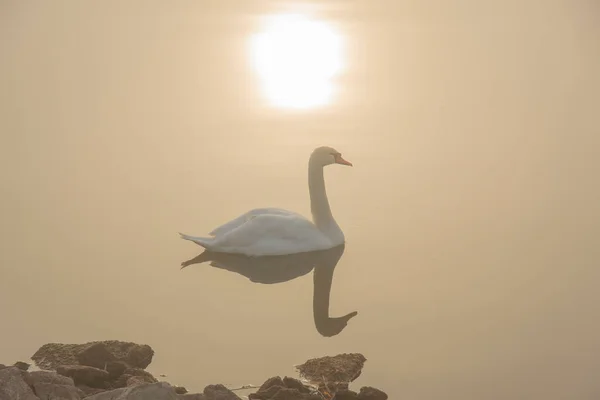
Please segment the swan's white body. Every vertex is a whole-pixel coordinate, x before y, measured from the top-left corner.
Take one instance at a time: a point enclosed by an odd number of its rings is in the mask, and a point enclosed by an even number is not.
[[[342,244],[345,240],[343,233],[332,216],[325,189],[323,173],[323,167],[330,164],[337,163],[345,165],[352,165],[341,157],[340,153],[329,147],[319,147],[313,152],[309,161],[309,189],[311,201],[311,210],[314,222],[297,213],[279,208],[267,208],[253,209],[222,225],[210,232],[211,237],[198,237],[181,234],[181,238],[192,241],[213,252],[236,253],[252,256],[283,255],[329,249]]]

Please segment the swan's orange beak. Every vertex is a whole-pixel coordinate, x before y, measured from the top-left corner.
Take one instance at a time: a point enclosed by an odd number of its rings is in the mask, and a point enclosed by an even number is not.
[[[353,166],[353,164],[343,158],[342,157],[340,154],[336,154],[335,156],[334,154],[335,163],[336,163],[349,166]]]

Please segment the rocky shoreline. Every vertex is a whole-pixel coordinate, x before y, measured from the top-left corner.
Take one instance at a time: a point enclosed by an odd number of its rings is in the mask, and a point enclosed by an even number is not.
[[[31,358],[36,370],[30,371],[31,364],[20,361],[10,366],[0,364],[0,400],[212,400],[243,400],[234,391],[221,384],[207,385],[201,393],[189,393],[184,387],[172,385],[165,381],[161,381],[145,370],[152,360],[155,351],[148,345],[112,340],[75,344],[48,343],[42,346]],[[286,376],[268,378],[255,392],[248,395],[249,400],[385,400],[389,397],[381,390],[370,387],[363,387],[357,392],[350,390],[349,385],[360,375],[366,359],[361,353],[351,353],[312,359],[296,367],[302,380]]]

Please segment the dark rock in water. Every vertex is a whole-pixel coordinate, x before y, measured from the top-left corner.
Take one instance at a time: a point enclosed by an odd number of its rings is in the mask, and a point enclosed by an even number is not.
[[[7,368],[7,366],[3,364],[0,364],[0,370]]]
[[[107,363],[106,367],[106,371],[109,373],[110,379],[116,379],[120,376],[129,368],[130,368],[125,362],[121,361],[112,361]]]
[[[31,357],[37,366],[44,369],[55,369],[61,365],[76,365],[84,363],[92,364],[98,368],[104,368],[104,363],[111,361],[123,361],[132,367],[145,368],[151,363],[154,352],[150,346],[127,342],[112,340],[97,342],[99,341],[82,344],[72,344],[50,343],[44,345]]]
[[[204,395],[207,400],[241,400],[235,393],[228,389],[222,384],[218,384],[214,385],[209,385],[205,387],[204,391]]]
[[[26,378],[28,378],[27,373],[15,367],[7,367],[0,370],[0,400],[40,400],[34,393]]]
[[[188,390],[184,387],[179,386],[175,386],[174,388],[176,393],[179,394],[184,394],[188,393]]]
[[[85,400],[168,400],[180,400],[173,387],[165,382],[157,382],[159,383],[144,384],[126,388],[122,388],[103,392],[85,398]]]
[[[277,392],[282,389],[286,386],[272,385],[263,390],[264,389],[260,389],[255,393],[253,393],[249,394],[249,399],[252,400],[268,400],[274,397]]]
[[[37,396],[41,399],[64,400],[79,400],[84,397],[85,394],[81,390],[74,386],[70,385],[65,385],[41,382],[39,382],[34,384],[34,391]]]
[[[115,361],[115,355],[111,353],[106,344],[102,342],[98,342],[92,344],[75,355],[79,364],[93,367],[101,369],[106,369],[108,363],[114,361]]]
[[[388,395],[384,392],[378,389],[371,387],[362,387],[359,392],[357,396],[359,400],[386,400],[388,399]]]
[[[286,388],[296,389],[302,393],[310,393],[310,389],[303,384],[300,380],[286,376],[286,377],[283,378],[283,382]]]
[[[276,376],[268,379],[264,382],[258,390],[259,392],[267,390],[269,388],[274,386],[285,387],[285,384],[280,376]]]
[[[17,361],[13,366],[18,368],[23,371],[28,371],[30,364],[21,361]]]
[[[30,379],[33,386],[37,383],[45,383],[52,384],[73,386],[75,385],[74,380],[70,377],[64,376],[52,371],[34,371],[29,373]]]
[[[331,387],[332,384],[343,383],[348,383],[353,381],[360,376],[363,367],[366,359],[361,353],[353,353],[347,354],[345,353],[334,356],[329,356],[308,360],[303,364],[296,367],[302,377],[307,379],[313,383],[324,383]]]
[[[57,372],[61,375],[71,377],[76,385],[80,385],[81,384],[95,388],[107,388],[106,382],[109,380],[109,375],[107,371],[88,366],[74,365],[64,365],[57,368]]]
[[[335,397],[336,400],[357,400],[358,396],[356,392],[347,389],[343,389],[336,392]]]

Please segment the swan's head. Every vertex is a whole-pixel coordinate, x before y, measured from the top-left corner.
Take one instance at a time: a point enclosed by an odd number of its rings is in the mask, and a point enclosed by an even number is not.
[[[334,164],[339,164],[349,166],[353,164],[343,158],[340,152],[331,147],[326,146],[322,146],[315,149],[312,154],[310,158],[310,162],[323,166]]]

